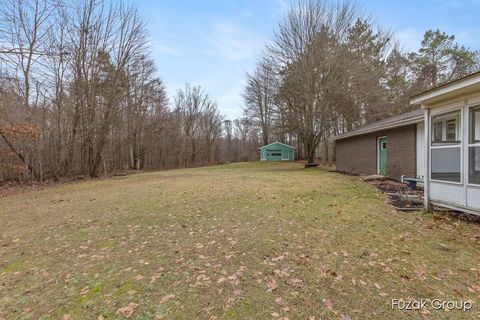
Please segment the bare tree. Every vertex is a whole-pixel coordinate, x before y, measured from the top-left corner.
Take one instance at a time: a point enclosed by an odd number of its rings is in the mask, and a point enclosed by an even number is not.
[[[208,156],[208,161],[211,162],[213,157],[212,153],[214,150],[214,143],[221,128],[221,123],[224,118],[218,114],[216,103],[211,100],[208,94],[200,86],[192,87],[187,83],[184,90],[178,90],[175,99],[175,107],[181,117],[181,120],[184,139],[184,167],[188,166],[190,163],[193,164],[197,161],[197,157],[202,150],[199,144],[202,134],[205,142],[205,146]]]
[[[233,132],[233,128],[232,121],[230,120],[225,120],[224,123],[225,138],[227,143],[227,150],[226,150],[228,162],[232,160],[232,144]]]
[[[325,131],[330,130],[331,123],[329,118],[333,111],[333,93],[339,84],[338,62],[339,44],[346,36],[348,30],[357,15],[355,7],[347,3],[335,6],[326,1],[306,1],[294,5],[280,25],[272,43],[268,48],[268,52],[276,64],[282,77],[281,87],[278,95],[286,115],[286,124],[289,129],[296,133],[305,146],[307,161],[312,164],[315,160],[316,150],[319,144],[325,136]]]
[[[11,74],[10,75],[17,87],[17,92],[22,99],[25,112],[23,121],[31,125],[39,100],[41,79],[37,65],[41,65],[44,57],[57,53],[50,52],[46,38],[47,33],[53,26],[53,17],[57,4],[49,0],[5,0],[0,7],[0,59],[3,60]],[[35,177],[39,177],[32,162],[27,160],[32,157],[34,144],[26,144],[22,150],[18,150],[14,143],[8,139],[8,135],[1,133],[3,140],[12,150]]]
[[[264,145],[268,145],[272,129],[273,115],[275,107],[275,97],[278,86],[278,83],[273,64],[273,62],[265,57],[259,61],[254,72],[251,74],[247,74],[247,83],[244,89],[243,96],[246,108],[245,109],[246,114],[260,127],[262,134],[262,141]]]
[[[215,161],[215,155],[218,148],[217,143],[221,135],[222,131],[222,127],[223,117],[218,111],[216,103],[208,102],[204,106],[202,112],[200,120],[200,130],[204,140],[205,145],[206,157],[209,164],[213,164]]]

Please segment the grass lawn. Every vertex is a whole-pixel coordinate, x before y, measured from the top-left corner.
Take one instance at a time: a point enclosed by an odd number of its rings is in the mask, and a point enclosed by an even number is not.
[[[317,168],[305,170],[299,163],[244,163],[203,168],[149,173],[100,181],[84,182],[0,198],[0,319],[343,319],[478,319],[480,315],[480,225],[442,216],[422,213],[397,213],[374,188],[363,183],[356,177],[345,176]],[[471,312],[426,310],[405,312],[391,309],[391,299],[418,300],[422,298],[470,301],[475,303]]]

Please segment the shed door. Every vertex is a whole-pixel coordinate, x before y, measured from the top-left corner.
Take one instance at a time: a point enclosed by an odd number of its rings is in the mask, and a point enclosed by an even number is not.
[[[289,151],[288,149],[284,149],[283,151],[282,149],[282,160],[289,160]]]
[[[387,171],[387,137],[380,137],[378,140],[378,174],[382,175],[386,175]]]

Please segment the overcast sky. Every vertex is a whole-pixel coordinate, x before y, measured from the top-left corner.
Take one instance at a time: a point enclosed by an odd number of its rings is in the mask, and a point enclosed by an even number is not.
[[[252,70],[266,42],[270,39],[279,21],[287,10],[292,1],[284,0],[138,0],[141,13],[147,20],[152,43],[154,57],[161,76],[166,83],[170,98],[174,95],[177,89],[183,87],[186,82],[204,87],[218,103],[220,109],[230,120],[240,116],[242,111],[241,91],[244,84],[244,73]],[[370,14],[378,24],[393,31],[406,50],[418,50],[423,33],[428,29],[439,29],[457,37],[458,42],[474,49],[480,49],[480,26],[478,18],[480,11],[480,0],[420,0],[384,1],[366,0],[357,2],[366,14]]]

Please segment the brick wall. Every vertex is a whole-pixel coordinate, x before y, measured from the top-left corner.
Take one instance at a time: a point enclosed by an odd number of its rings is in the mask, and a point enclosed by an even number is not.
[[[373,133],[362,135],[336,141],[336,166],[338,171],[370,175],[377,174],[377,137],[387,136],[387,176],[399,180],[402,175],[416,177],[416,125],[411,125]]]

